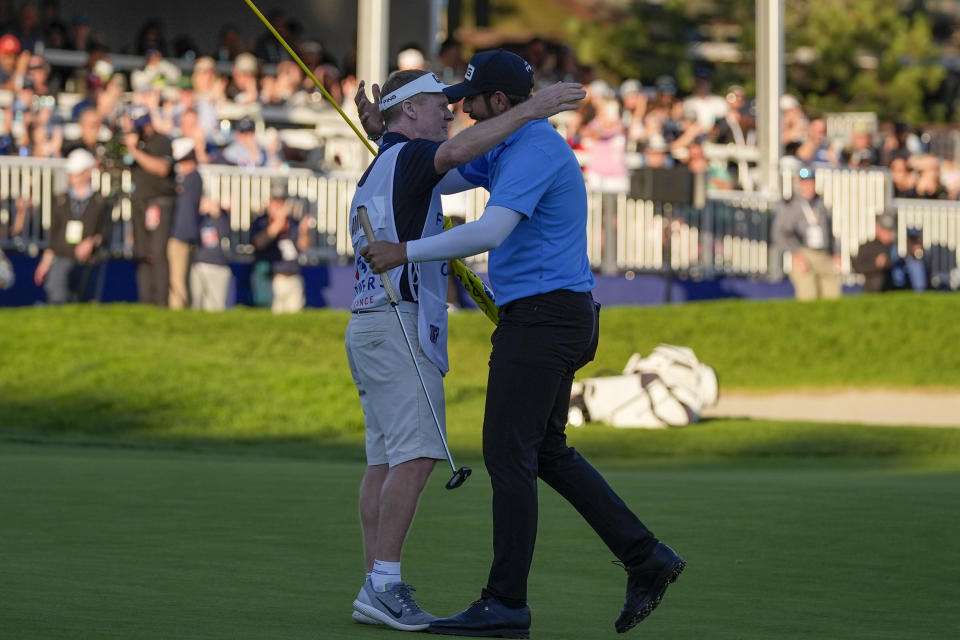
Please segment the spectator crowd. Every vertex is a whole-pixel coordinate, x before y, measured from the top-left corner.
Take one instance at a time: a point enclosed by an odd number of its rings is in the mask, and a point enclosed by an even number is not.
[[[305,166],[320,171],[332,168],[321,153],[287,144],[279,131],[257,116],[264,108],[330,110],[310,80],[267,31],[252,39],[226,24],[208,52],[182,36],[168,42],[161,21],[151,20],[139,29],[132,45],[111,49],[86,14],[61,17],[58,0],[42,0],[38,5],[27,1],[15,11],[11,2],[0,1],[0,154],[36,158],[70,158],[72,174],[129,167],[140,180],[134,199],[134,239],[141,299],[161,305],[221,308],[226,304],[225,273],[228,231],[229,201],[215,203],[203,198],[196,167],[210,163],[247,167]],[[594,69],[578,61],[571,48],[537,38],[516,49],[531,63],[540,86],[563,80],[583,82],[589,97],[560,126],[581,159],[589,189],[626,192],[632,169],[683,167],[705,176],[708,191],[752,188],[748,150],[756,144],[755,103],[741,85],[718,91],[709,67],[696,68],[692,92],[682,96],[675,78],[664,74],[647,87],[635,78],[612,84],[597,78]],[[900,122],[881,128],[860,124],[830,137],[826,119],[806,111],[798,100],[787,94],[782,99],[782,140],[787,154],[801,163],[821,163],[836,167],[887,167],[897,197],[951,199],[960,198],[960,167],[951,155],[930,153],[929,136]],[[303,306],[302,283],[296,264],[309,215],[286,221],[292,207],[277,185],[261,220],[252,227],[252,243],[265,267],[254,268],[261,281],[255,298],[286,312]],[[350,114],[356,86],[353,57],[338,61],[281,9],[267,16],[335,100]],[[94,262],[105,232],[97,215],[81,234],[70,224],[75,242],[47,249],[35,280],[47,287],[50,301],[83,297],[77,283],[65,294],[70,268]],[[394,68],[430,68],[447,84],[461,80],[466,70],[464,48],[451,37],[431,60],[416,46],[401,47]],[[51,49],[88,53],[83,67],[54,66],[43,54]],[[90,202],[71,182],[71,192],[60,207],[79,219]],[[112,56],[116,52],[142,56],[142,68],[119,70]],[[20,202],[14,220],[5,228],[10,237],[21,231],[29,214]],[[457,112],[453,132],[471,123],[465,115]],[[196,284],[186,263],[202,263]],[[218,283],[213,294],[200,295],[211,282]]]

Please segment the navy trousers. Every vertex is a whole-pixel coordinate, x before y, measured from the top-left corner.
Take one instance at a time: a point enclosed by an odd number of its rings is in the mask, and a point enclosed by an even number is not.
[[[565,432],[572,382],[576,371],[595,357],[599,334],[599,308],[590,294],[559,290],[513,301],[500,309],[499,323],[493,335],[483,429],[483,456],[493,489],[493,536],[494,558],[484,596],[491,596],[514,608],[526,604],[527,583],[537,532],[537,480],[538,476],[574,506],[617,558],[629,565],[645,558],[658,540],[620,499],[597,470],[573,448],[567,445]]]

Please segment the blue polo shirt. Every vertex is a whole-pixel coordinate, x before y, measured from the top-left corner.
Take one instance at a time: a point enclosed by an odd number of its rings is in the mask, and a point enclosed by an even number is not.
[[[518,212],[524,217],[505,240],[489,253],[489,273],[498,306],[517,299],[561,289],[580,292],[591,291],[595,284],[588,260],[586,239],[587,201],[584,179],[573,151],[547,120],[538,120],[527,124],[491,151],[459,169],[465,179],[490,191],[488,206],[501,206]]]

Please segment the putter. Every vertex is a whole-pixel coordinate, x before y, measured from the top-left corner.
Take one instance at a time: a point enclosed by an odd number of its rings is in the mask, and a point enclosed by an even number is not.
[[[445,485],[446,489],[451,490],[461,486],[470,475],[472,471],[470,467],[456,467],[450,451],[436,411],[417,361],[416,355],[406,331],[398,305],[400,300],[388,274],[385,272],[380,274],[381,281],[397,317],[406,343],[426,398],[453,474],[451,478]],[[358,217],[368,242],[372,243],[376,239],[365,206],[357,206]]]

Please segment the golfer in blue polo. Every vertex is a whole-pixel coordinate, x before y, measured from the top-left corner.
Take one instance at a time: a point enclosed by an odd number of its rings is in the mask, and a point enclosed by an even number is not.
[[[587,198],[583,177],[571,148],[544,118],[525,125],[485,155],[447,174],[439,186],[446,192],[480,186],[490,190],[490,199],[481,219],[440,234],[403,243],[375,242],[360,251],[376,273],[402,264],[451,259],[490,251],[489,274],[499,308],[499,323],[493,335],[483,429],[483,452],[493,491],[493,563],[480,599],[458,615],[431,621],[429,632],[451,635],[528,638],[531,616],[527,600],[527,583],[537,530],[537,481],[538,475],[572,504],[624,565],[628,574],[625,604],[614,626],[621,633],[643,620],[661,601],[667,586],[679,576],[686,562],[651,533],[588,462],[566,442],[565,428],[574,373],[594,357],[599,337],[599,306],[591,297],[594,281],[588,262],[586,235]],[[501,49],[476,54],[471,60],[463,82],[443,90],[451,101],[463,100],[463,111],[479,122],[502,114],[529,98],[533,84],[533,70],[522,58]]]

